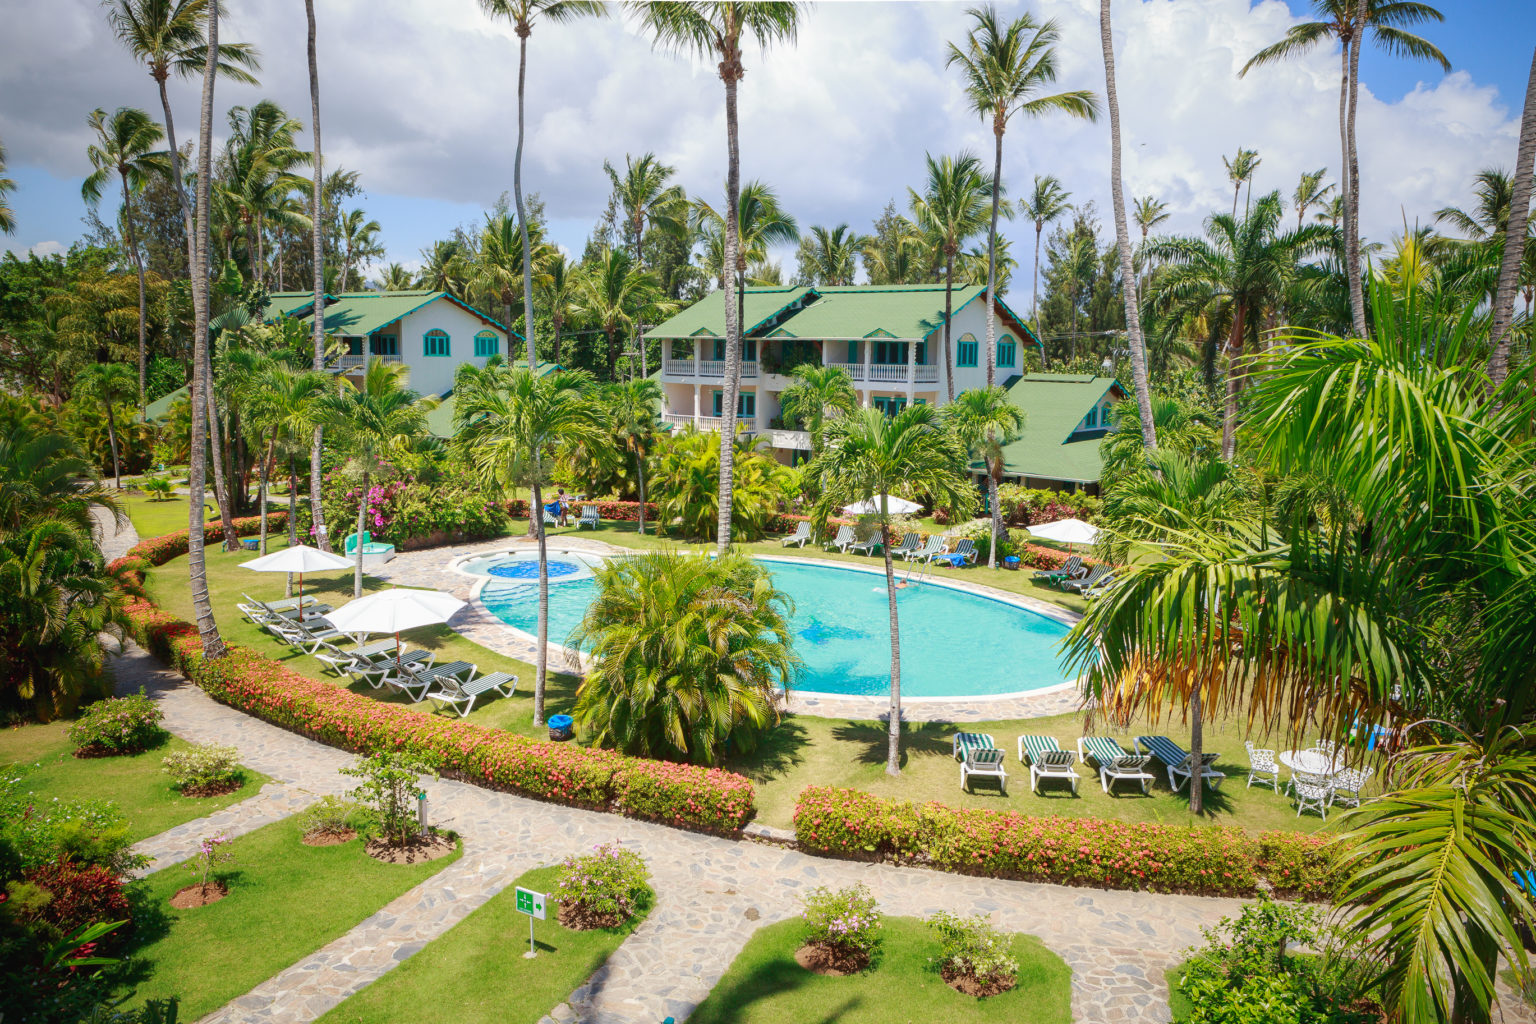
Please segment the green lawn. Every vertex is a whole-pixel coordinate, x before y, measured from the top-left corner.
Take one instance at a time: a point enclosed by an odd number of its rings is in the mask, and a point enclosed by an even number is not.
[[[169,897],[198,880],[187,865],[175,865],[148,876],[142,885],[122,977],[114,995],[136,1005],[146,999],[181,998],[181,1020],[192,1021],[219,1007],[343,934],[389,902],[453,862],[459,853],[420,865],[385,865],[364,854],[361,839],[330,847],[304,847],[296,822],[284,819],[231,842],[234,862],[221,869],[231,892],[223,900],[205,907],[178,911],[169,906]]]
[[[804,969],[792,958],[804,939],[804,924],[796,918],[768,926],[755,934],[708,997],[688,1018],[689,1024],[800,1024],[835,1021],[840,1024],[963,1024],[993,1022],[1012,1024],[1064,1024],[1070,1020],[1070,968],[1031,935],[1013,937],[1013,954],[1021,967],[1016,988],[982,1000],[953,991],[940,977],[934,960],[939,952],[939,943],[922,921],[912,918],[885,918],[882,944],[871,968],[861,974],[843,977],[821,976]]]
[[[634,921],[614,930],[570,931],[559,925],[551,905],[548,920],[533,922],[538,956],[530,961],[522,956],[528,949],[528,918],[515,912],[514,885],[546,892],[555,885],[559,867],[543,867],[523,875],[456,926],[378,980],[332,1009],[320,1019],[321,1024],[401,1024],[450,1019],[458,1024],[532,1024],[562,1002],[596,970],[644,918],[648,904]]]
[[[161,758],[191,745],[174,737],[158,748],[127,756],[81,759],[73,756],[74,745],[67,739],[68,720],[49,723],[9,727],[0,732],[0,767],[9,772],[20,766],[25,772],[21,790],[45,799],[60,797],[112,800],[124,814],[129,826],[129,837],[135,842],[213,812],[254,795],[269,778],[247,768],[245,784],[236,792],[218,797],[186,798],[172,787],[169,777],[162,771]]]
[[[121,502],[141,539],[147,539],[179,531],[187,531],[189,523],[188,496],[175,494],[170,500],[159,501],[138,493],[125,493],[121,498]],[[210,494],[208,505],[212,506],[212,498]]]

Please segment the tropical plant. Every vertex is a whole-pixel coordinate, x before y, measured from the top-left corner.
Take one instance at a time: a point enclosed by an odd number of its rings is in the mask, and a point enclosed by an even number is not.
[[[16,190],[16,181],[6,173],[6,156],[3,143],[0,143],[0,233],[14,234],[16,227],[14,211],[9,202],[9,195]]]
[[[528,40],[535,22],[565,23],[586,16],[606,15],[606,5],[600,0],[480,0],[481,9],[491,18],[503,18],[510,22],[519,41],[519,54],[517,100],[517,140],[514,164],[514,197],[520,234],[524,308],[527,313],[524,325],[528,369],[535,372],[537,363],[533,310],[533,269],[535,257],[531,243],[522,187],[522,160],[525,132],[525,92]]]
[[[353,289],[354,269],[359,260],[366,264],[387,254],[377,237],[382,228],[378,221],[369,219],[362,209],[352,209],[340,218],[339,225],[342,235],[344,253],[341,273],[343,290]]]
[[[261,521],[259,547],[263,555],[267,549],[267,505],[269,467],[280,453],[287,464],[290,511],[296,513],[288,516],[288,532],[290,544],[297,542],[298,459],[305,455],[317,424],[321,422],[318,401],[334,387],[329,376],[308,370],[297,370],[275,360],[268,360],[254,376],[245,403],[245,414],[248,420],[266,439],[265,451],[259,466],[259,515]],[[310,490],[311,504],[320,504],[321,493]]]
[[[638,490],[637,533],[644,536],[646,500],[645,462],[655,438],[663,396],[659,383],[646,376],[623,382],[618,382],[605,386],[602,395],[608,418],[608,427],[634,465]]]
[[[1022,214],[1034,224],[1036,234],[1032,292],[1031,319],[1038,324],[1038,285],[1041,236],[1045,226],[1055,221],[1069,209],[1070,194],[1064,190],[1059,179],[1053,176],[1035,175],[1032,191],[1021,207]]]
[[[641,23],[651,34],[656,45],[714,60],[724,85],[727,144],[727,179],[721,253],[727,349],[725,391],[725,424],[720,433],[717,553],[724,554],[731,542],[733,462],[743,327],[740,321],[737,274],[745,272],[740,219],[742,201],[737,103],[737,88],[745,73],[741,47],[743,33],[753,38],[764,51],[774,42],[794,42],[801,5],[785,0],[655,0],[640,8]]]
[[[1090,121],[1097,119],[1097,99],[1088,89],[1041,95],[1057,78],[1055,47],[1061,34],[1054,19],[1038,24],[1027,11],[1004,29],[994,6],[969,9],[968,13],[974,22],[963,47],[950,43],[946,64],[961,67],[968,101],[983,121],[990,121],[996,149],[990,189],[991,208],[988,233],[987,308],[987,388],[995,384],[995,300],[997,288],[998,220],[1001,212],[1003,138],[1009,120],[1017,114],[1032,119],[1059,112]]]
[[[134,264],[138,280],[138,382],[137,399],[142,415],[146,403],[145,390],[147,371],[145,271],[142,252],[137,240],[133,197],[144,189],[152,175],[168,173],[169,169],[165,153],[154,148],[164,139],[163,129],[142,110],[121,106],[109,117],[101,107],[91,113],[87,122],[96,134],[96,141],[86,151],[94,169],[82,182],[82,196],[93,206],[99,202],[107,181],[114,171],[118,176],[123,196],[122,219],[125,245]]]
[[[1489,363],[1490,382],[1496,387],[1502,384],[1507,374],[1510,347],[1509,330],[1513,317],[1513,304],[1518,280],[1523,270],[1527,278],[1527,307],[1531,305],[1531,279],[1536,277],[1536,258],[1533,254],[1528,229],[1531,197],[1533,189],[1533,173],[1536,169],[1536,55],[1534,53],[1523,110],[1512,193],[1511,214],[1506,228],[1497,286],[1493,298],[1491,335],[1492,351]]]
[[[313,0],[305,0],[307,32],[306,44],[313,144],[312,173],[309,201],[312,273],[311,278],[312,307],[311,316],[311,368],[314,373],[323,373],[326,367],[324,244],[319,226],[324,222],[324,181],[317,51],[317,27]],[[310,455],[310,486],[312,527],[319,547],[328,553],[331,549],[328,530],[320,497],[323,489],[323,470],[322,461],[324,424],[318,421],[313,424]],[[290,541],[295,538],[296,526],[294,514],[288,520]],[[290,501],[296,503],[297,494],[290,476]],[[290,511],[296,511],[296,504],[290,504]]]
[[[972,389],[961,393],[955,402],[943,409],[945,418],[964,444],[969,456],[982,462],[987,475],[991,525],[987,567],[996,568],[999,539],[1002,529],[1001,507],[998,498],[998,488],[1005,470],[1004,449],[1016,440],[1025,423],[1025,412],[1011,401],[1006,390],[1001,387],[995,386],[982,389]]]
[[[1151,229],[1169,220],[1168,204],[1151,195],[1136,198],[1133,205],[1133,215],[1141,233],[1142,241],[1145,242]]]
[[[1160,450],[1168,450],[1195,460],[1207,460],[1219,457],[1220,435],[1203,409],[1179,398],[1154,392],[1150,401]],[[1146,451],[1140,424],[1140,409],[1133,405],[1117,406],[1116,429],[1106,434],[1100,443],[1100,454],[1103,465],[1101,487],[1106,496],[1113,493],[1116,482],[1144,465]]]
[[[478,247],[472,256],[462,261],[463,287],[472,296],[485,296],[501,302],[509,325],[518,319],[519,286],[524,275],[522,235],[523,231],[517,220],[504,214],[488,214]],[[542,264],[555,249],[544,242],[538,229],[532,228],[529,235],[534,268],[542,278]],[[523,306],[522,311],[526,331],[531,306]]]
[[[563,906],[574,905],[586,914],[612,920],[617,924],[629,920],[650,896],[649,872],[639,854],[633,850],[623,849],[616,843],[606,843],[596,847],[591,854],[570,856],[564,863],[552,895]]]
[[[810,279],[807,283],[829,286],[848,286],[853,285],[857,267],[856,257],[871,240],[852,231],[845,222],[830,229],[818,225],[811,228],[809,237],[802,239],[802,250],[805,255]]]
[[[239,751],[234,745],[205,744],[193,744],[162,758],[162,771],[171,776],[172,784],[179,790],[190,791],[193,796],[223,788],[237,788],[243,777],[244,771],[239,761]]]
[[[713,432],[700,432],[690,427],[679,433],[673,433],[657,446],[651,478],[664,530],[670,530],[674,524],[684,536],[704,540],[718,529],[718,504],[719,455]],[[786,468],[764,452],[763,441],[739,433],[732,452],[735,466],[731,529],[734,535],[749,541],[763,537],[783,491]]]
[[[430,762],[420,754],[404,750],[386,750],[362,756],[352,765],[338,769],[341,774],[360,779],[359,785],[347,793],[347,797],[364,805],[372,814],[374,827],[390,845],[403,846],[418,832],[417,796],[422,776],[436,777],[436,772]]]
[[[626,167],[623,176],[605,159],[603,167],[609,178],[634,238],[634,265],[638,268],[644,265],[642,244],[647,222],[664,230],[681,232],[686,229],[688,214],[686,194],[680,186],[667,184],[676,168],[661,163],[653,152],[647,152],[637,160],[626,154]]]
[[[971,488],[959,469],[965,462],[964,445],[953,432],[943,427],[934,406],[913,404],[888,417],[881,409],[867,408],[828,425],[822,454],[810,464],[808,472],[819,480],[824,490],[818,508],[822,511],[860,501],[872,502],[877,509],[874,518],[879,528],[887,584],[891,659],[890,700],[886,773],[895,775],[900,773],[901,694],[900,687],[900,650],[897,594],[890,545],[892,517],[888,497],[925,495],[938,507],[960,504],[967,501]]]
[[[821,944],[833,947],[842,953],[867,958],[880,941],[883,916],[869,887],[861,882],[838,890],[819,885],[800,897],[807,944]]]
[[[984,986],[1008,989],[1017,984],[1018,962],[1011,954],[1009,938],[981,915],[962,917],[943,910],[928,918],[927,923],[940,941],[939,968],[946,980],[954,976],[971,978]]]
[[[852,379],[844,368],[805,362],[791,370],[792,382],[779,396],[784,417],[800,423],[809,432],[813,457],[820,452],[824,427],[829,419],[853,413],[858,407],[858,398]]]
[[[607,345],[606,358],[609,378],[615,379],[619,350],[618,335],[621,330],[634,332],[642,312],[656,304],[658,293],[657,283],[653,275],[637,268],[626,251],[621,249],[605,249],[581,280],[578,310],[595,321],[605,337]],[[646,340],[637,333],[636,344],[640,351],[641,375],[648,376],[648,363],[645,357]],[[631,377],[635,369],[631,363]]]
[[[544,265],[540,286],[543,303],[549,314],[553,333],[551,360],[558,364],[561,360],[562,330],[569,319],[580,314],[580,300],[583,277],[580,264],[572,264],[561,251],[557,250],[550,254]]]
[[[1228,178],[1234,187],[1234,196],[1232,218],[1236,217],[1238,201],[1244,185],[1248,185],[1251,199],[1251,181],[1262,161],[1257,151],[1240,147],[1234,157],[1222,157]]]
[[[398,263],[389,263],[384,269],[377,283],[378,289],[387,292],[392,292],[412,290],[416,283],[414,274]]]
[[[75,380],[75,393],[79,398],[93,400],[102,407],[107,423],[112,457],[114,482],[117,489],[122,489],[121,474],[122,462],[118,437],[116,407],[132,403],[138,395],[132,368],[120,363],[97,363],[86,367]]]
[[[596,595],[571,640],[588,652],[592,663],[578,690],[574,714],[583,735],[596,744],[637,755],[716,765],[727,751],[745,753],[754,750],[764,733],[779,722],[783,694],[799,671],[789,626],[789,599],[773,587],[767,570],[751,559],[737,554],[710,559],[653,551],[611,561],[596,570]]]
[[[1327,168],[1320,168],[1314,171],[1302,173],[1292,196],[1292,202],[1297,214],[1297,228],[1304,224],[1307,212],[1314,207],[1324,207],[1329,201],[1329,193],[1334,190],[1335,184],[1324,184],[1327,173]]]
[[[588,396],[590,377],[581,371],[557,371],[541,376],[531,369],[507,364],[493,356],[484,368],[462,363],[455,379],[457,443],[486,485],[505,487],[521,482],[532,489],[531,517],[539,554],[537,644],[533,723],[543,725],[547,671],[548,609],[549,602],[547,542],[541,515],[543,488],[549,469],[553,467],[555,445],[577,443],[600,432],[598,414]]]
[[[297,138],[304,126],[270,100],[262,100],[250,107],[234,106],[228,111],[229,134],[220,163],[220,179],[216,187],[219,199],[244,232],[249,277],[260,286],[265,286],[267,270],[266,236],[268,222],[289,216],[286,199],[306,183],[292,173],[294,168],[310,161],[312,155],[297,148]]]

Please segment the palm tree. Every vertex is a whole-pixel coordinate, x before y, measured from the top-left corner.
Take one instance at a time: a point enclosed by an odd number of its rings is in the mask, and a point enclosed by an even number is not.
[[[643,266],[642,240],[647,222],[667,230],[680,231],[685,226],[687,215],[687,196],[680,186],[666,184],[675,172],[675,168],[661,163],[651,151],[636,160],[626,155],[626,172],[621,176],[608,160],[602,166],[609,177],[634,237],[636,267]]]
[[[926,154],[927,178],[922,195],[909,188],[909,200],[915,222],[938,241],[944,265],[945,295],[945,311],[943,340],[947,401],[954,401],[953,360],[951,341],[952,295],[955,261],[962,244],[985,227],[994,195],[994,182],[983,174],[977,157],[966,152],[954,157],[946,156],[936,160],[930,154]],[[994,315],[989,307],[989,319]]]
[[[498,299],[505,308],[508,326],[516,321],[518,287],[525,275],[524,254],[530,250],[541,280],[543,262],[554,249],[545,243],[536,228],[531,237],[531,248],[524,248],[523,237],[529,233],[511,216],[487,214],[478,249],[472,258],[462,261],[463,287],[469,294]],[[532,306],[525,306],[523,311],[524,331],[530,331]]]
[[[142,252],[137,242],[132,197],[143,189],[152,174],[169,172],[165,152],[154,149],[164,138],[163,129],[142,110],[121,106],[109,117],[100,107],[91,113],[87,122],[96,133],[97,141],[87,149],[94,171],[82,182],[82,195],[92,206],[99,202],[108,178],[115,170],[119,178],[123,197],[123,223],[126,246],[133,260],[138,280],[139,307],[138,318],[138,402],[141,414],[144,410],[147,367],[145,277]]]
[[[0,143],[0,233],[14,234],[16,226],[14,212],[9,204],[8,196],[16,190],[15,180],[6,174],[6,157],[3,143]]]
[[[481,9],[492,18],[503,17],[511,23],[519,41],[519,57],[517,107],[517,140],[514,164],[514,196],[522,248],[524,308],[528,313],[525,324],[528,369],[534,372],[537,360],[533,317],[533,255],[523,195],[521,171],[525,132],[525,94],[527,59],[527,43],[535,21],[565,23],[583,16],[602,16],[607,13],[604,0],[480,0]]]
[[[1523,110],[1512,195],[1511,212],[1506,230],[1498,282],[1493,303],[1490,339],[1493,349],[1489,364],[1489,378],[1494,387],[1500,386],[1507,375],[1509,356],[1509,330],[1513,317],[1513,302],[1522,265],[1531,262],[1527,229],[1532,191],[1533,166],[1536,162],[1536,55],[1534,55]]]
[[[399,263],[390,263],[384,269],[377,284],[379,289],[386,292],[408,291],[414,288],[416,283],[414,275]]]
[[[1025,423],[1025,412],[1011,402],[1004,388],[996,386],[981,389],[972,389],[961,393],[955,402],[944,410],[947,421],[965,446],[969,455],[981,461],[987,474],[991,528],[988,567],[996,569],[999,539],[1002,534],[1002,518],[998,495],[998,487],[1005,468],[1004,449],[1016,440]]]
[[[1302,173],[1292,196],[1292,200],[1297,214],[1297,228],[1303,225],[1307,211],[1315,206],[1323,207],[1328,199],[1328,194],[1335,188],[1333,184],[1323,184],[1327,173],[1327,168],[1320,168],[1314,171]]]
[[[871,240],[850,231],[849,224],[842,223],[829,230],[821,226],[812,226],[809,241],[810,246],[809,253],[813,259],[816,270],[816,283],[828,286],[848,286],[853,284],[856,273],[856,257]]]
[[[541,509],[545,467],[553,464],[553,447],[587,442],[603,432],[595,409],[587,397],[591,378],[581,371],[556,371],[541,377],[532,369],[503,363],[494,356],[484,368],[462,364],[455,379],[457,441],[468,454],[477,471],[488,484],[502,485],[524,479],[531,489],[533,509]],[[548,655],[548,609],[549,601],[547,543],[541,514],[532,515],[539,556],[539,593],[533,721],[536,726],[543,724]]]
[[[462,299],[465,293],[464,274],[466,262],[463,244],[456,239],[434,241],[431,248],[422,250],[423,266],[417,280],[417,286],[424,289],[445,292]]]
[[[1182,300],[1193,299],[1208,307],[1214,303],[1216,316],[1226,327],[1229,362],[1221,455],[1229,461],[1234,455],[1238,397],[1247,372],[1244,348],[1257,349],[1267,312],[1278,308],[1288,284],[1305,258],[1326,251],[1332,231],[1316,223],[1283,234],[1278,225],[1284,209],[1278,192],[1273,192],[1256,201],[1242,221],[1219,213],[1206,222],[1206,238],[1163,238],[1148,242],[1148,255],[1167,264],[1156,284],[1156,302],[1177,306]]]
[[[578,689],[575,716],[584,737],[594,744],[641,756],[717,765],[727,753],[751,753],[763,733],[779,722],[782,698],[800,668],[789,623],[790,603],[758,562],[736,554],[717,559],[687,558],[671,552],[651,552],[611,562],[596,572],[597,593],[573,639],[591,653],[592,665]]]
[[[382,230],[378,220],[369,220],[362,209],[353,209],[342,217],[339,225],[342,235],[344,251],[342,273],[342,290],[351,290],[353,271],[359,259],[365,265],[384,255],[386,251],[378,239],[378,233]]]
[[[1134,201],[1133,214],[1141,233],[1142,241],[1145,242],[1151,229],[1167,221],[1171,215],[1167,212],[1168,204],[1149,194],[1138,198]]]
[[[1102,49],[1106,76],[1106,96],[1109,110],[1112,148],[1111,167],[1111,191],[1121,277],[1123,304],[1134,386],[1143,432],[1144,446],[1149,453],[1156,448],[1155,424],[1152,413],[1146,351],[1143,338],[1137,276],[1134,269],[1130,236],[1127,223],[1122,174],[1120,119],[1115,72],[1112,30],[1111,0],[1101,0],[1100,16]],[[1144,243],[1148,227],[1144,224],[1142,230]],[[999,513],[994,509],[994,524]]]
[[[1262,160],[1256,151],[1240,147],[1233,158],[1223,157],[1227,175],[1234,186],[1234,198],[1232,216],[1236,217],[1238,200],[1244,184],[1248,183],[1251,198],[1251,180]]]
[[[967,455],[958,436],[943,426],[936,409],[929,405],[912,405],[889,417],[878,408],[867,408],[834,421],[827,427],[824,448],[809,471],[827,487],[820,504],[828,509],[859,501],[879,501],[876,516],[880,529],[888,596],[891,662],[887,773],[895,776],[900,773],[901,677],[897,591],[891,554],[889,495],[925,495],[938,507],[962,502],[969,485],[960,471]]]
[[[897,213],[893,201],[882,215],[882,221],[888,218],[892,229],[867,237],[867,242],[861,255],[871,284],[902,284],[915,283],[921,276],[920,261],[922,249],[921,234],[909,219]]]
[[[236,214],[245,234],[249,275],[256,283],[264,285],[266,278],[265,238],[268,219],[278,216],[288,196],[303,185],[303,181],[291,173],[293,168],[310,160],[312,156],[297,148],[296,138],[303,125],[269,100],[263,100],[249,108],[238,106],[231,108],[228,115],[230,132],[221,163],[222,179],[218,187],[221,197]]]
[[[117,489],[121,490],[121,464],[115,407],[133,402],[137,394],[132,370],[123,364],[109,362],[87,365],[77,377],[75,383],[75,395],[99,401],[105,411],[112,457],[114,481]]]
[[[990,5],[967,11],[974,23],[963,47],[949,44],[946,66],[959,65],[966,81],[966,96],[981,119],[991,123],[995,144],[988,240],[989,265],[987,276],[987,388],[994,386],[996,330],[995,318],[997,230],[1001,210],[1003,138],[1009,120],[1016,114],[1032,119],[1059,112],[1093,122],[1098,114],[1097,99],[1090,90],[1076,90],[1048,95],[1040,95],[1057,77],[1055,48],[1060,34],[1055,20],[1037,24],[1027,11],[1003,29],[996,8]]]
[[[1033,183],[1033,188],[1021,211],[1025,217],[1033,222],[1036,233],[1033,276],[1031,313],[1032,321],[1038,322],[1038,284],[1041,238],[1045,226],[1053,222],[1069,210],[1070,193],[1065,191],[1059,179],[1049,175],[1045,176],[1035,175]]]
[[[795,243],[800,237],[796,220],[782,208],[775,190],[762,181],[751,180],[741,186],[737,220],[738,256],[736,267],[738,288],[749,264],[766,263],[771,247]],[[698,231],[703,236],[706,252],[702,262],[723,291],[727,283],[727,265],[724,258],[726,220],[703,200],[695,200],[695,215]],[[738,296],[738,315],[742,299]]]
[[[1435,61],[1448,71],[1451,66],[1441,51],[1428,41],[1405,30],[1404,26],[1443,21],[1443,16],[1433,5],[1415,0],[1311,0],[1316,20],[1291,26],[1283,39],[1256,53],[1238,73],[1242,78],[1251,68],[1308,52],[1320,42],[1337,40],[1341,48],[1341,74],[1339,120],[1343,170],[1341,174],[1346,271],[1354,331],[1363,338],[1367,333],[1364,296],[1361,284],[1359,240],[1359,179],[1355,134],[1359,57],[1368,30],[1377,44],[1391,54]]]
[[[316,403],[316,415],[330,430],[336,446],[348,455],[361,481],[356,527],[357,543],[354,576],[354,598],[361,597],[364,547],[362,536],[366,527],[371,479],[388,455],[407,450],[424,435],[426,414],[435,403],[434,399],[423,399],[406,386],[407,370],[403,365],[370,359],[358,387],[345,386],[324,395]]]
[[[644,536],[646,496],[644,462],[655,435],[663,396],[659,383],[647,376],[607,385],[602,392],[608,418],[608,426],[624,451],[634,462],[639,497],[637,533]]]
[[[741,49],[743,32],[750,35],[764,50],[773,42],[794,42],[801,6],[788,0],[653,0],[640,8],[641,23],[651,32],[656,45],[715,60],[724,86],[727,142],[726,214],[722,253],[727,354],[724,405],[725,424],[720,433],[720,485],[717,553],[724,554],[731,540],[731,491],[742,341],[737,280],[730,271],[744,274],[746,261],[742,259],[740,229],[740,165],[737,90],[745,71]]]
[[[549,255],[544,265],[541,280],[541,293],[546,308],[550,315],[553,334],[552,361],[558,365],[561,360],[561,347],[563,326],[572,316],[579,314],[579,300],[583,278],[580,264],[572,264],[562,252],[557,249]]]
[[[259,485],[261,528],[259,547],[262,553],[267,550],[267,523],[266,518],[269,467],[279,452],[285,453],[289,471],[289,543],[295,542],[299,494],[296,457],[308,447],[318,415],[319,400],[330,391],[330,376],[297,370],[274,359],[267,359],[252,377],[245,402],[245,417],[256,431],[267,439],[259,468]],[[311,502],[320,501],[319,493],[311,492]]]
[[[622,249],[605,249],[582,279],[582,288],[579,300],[581,311],[596,321],[607,342],[607,368],[610,379],[616,379],[616,367],[619,354],[618,331],[634,331],[641,312],[656,301],[657,286],[654,276],[635,267],[626,251]],[[643,363],[645,341],[637,337]],[[642,376],[649,376],[642,367]]]
[[[321,231],[324,220],[323,194],[324,188],[317,50],[317,29],[313,0],[305,0],[307,27],[307,55],[313,138],[312,177],[310,192],[310,228],[312,267],[312,307],[311,320],[312,372],[324,373],[326,341],[324,327],[325,292],[324,249]],[[313,427],[310,454],[310,482],[312,526],[320,549],[329,552],[331,548],[320,497],[323,487],[322,451],[324,425],[317,419]],[[292,531],[294,515],[290,513],[289,520]],[[296,492],[290,499],[296,501]]]
[[[820,453],[825,425],[831,419],[856,412],[859,400],[850,375],[842,367],[805,363],[791,369],[792,382],[779,396],[784,418],[798,421],[809,433],[813,458]]]
[[[1476,202],[1469,210],[1449,205],[1436,211],[1435,222],[1448,224],[1469,242],[1485,242],[1496,237],[1502,242],[1502,236],[1506,230],[1513,205],[1513,183],[1509,174],[1500,168],[1486,168],[1475,174],[1473,191]]]
[[[1216,459],[1220,451],[1220,435],[1199,408],[1176,397],[1154,394],[1151,404],[1161,454],[1171,452],[1189,459],[1208,461]],[[1116,482],[1146,465],[1146,458],[1139,408],[1133,407],[1120,412],[1115,430],[1105,435],[1099,446],[1103,468],[1100,488],[1106,496],[1114,492]]]

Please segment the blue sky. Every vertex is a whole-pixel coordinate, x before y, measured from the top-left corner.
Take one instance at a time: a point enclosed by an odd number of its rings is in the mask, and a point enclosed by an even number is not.
[[[420,249],[458,224],[472,224],[510,183],[516,41],[504,27],[486,22],[474,0],[436,0],[429,18],[416,0],[333,0],[321,8],[322,91],[328,164],[362,169],[366,211],[382,223],[390,259],[413,265]],[[845,221],[861,230],[920,178],[924,151],[989,150],[991,137],[964,107],[954,74],[943,67],[943,44],[965,31],[965,3],[822,3],[810,11],[795,48],[749,55],[742,97],[744,177],[769,180],[804,227]],[[1296,0],[1123,0],[1115,6],[1128,190],[1166,199],[1174,211],[1168,230],[1197,231],[1205,214],[1231,200],[1219,158],[1241,145],[1258,148],[1265,159],[1256,188],[1290,190],[1299,171],[1337,164],[1337,61],[1324,52],[1236,80],[1233,70],[1311,6]],[[691,193],[713,198],[723,179],[722,90],[712,68],[653,51],[630,25],[613,21],[539,29],[532,40],[525,187],[545,197],[556,242],[578,252],[607,198],[602,162],[654,149]],[[1365,233],[1385,240],[1405,216],[1426,221],[1438,206],[1468,202],[1472,172],[1489,164],[1511,165],[1536,18],[1533,0],[1444,0],[1447,22],[1425,30],[1452,58],[1454,73],[1368,51],[1361,64],[1368,91],[1361,113]],[[63,248],[81,233],[86,111],[129,102],[160,113],[152,85],[105,34],[96,0],[53,0],[12,10],[0,49],[0,134],[9,152],[20,231],[5,243],[16,250]],[[1018,125],[1008,135],[1004,173],[1020,192],[1033,174],[1057,173],[1080,201],[1107,207],[1107,140],[1103,127],[1059,119]],[[262,88],[220,87],[221,108],[268,96],[307,119],[302,20],[284,0],[238,0],[228,6],[225,37],[252,40],[263,52]],[[1103,89],[1095,4],[1082,0],[1035,0],[1028,9],[1061,22],[1061,86]],[[178,82],[172,96],[182,137],[195,125],[195,88]],[[1005,228],[1027,277],[1032,230]]]

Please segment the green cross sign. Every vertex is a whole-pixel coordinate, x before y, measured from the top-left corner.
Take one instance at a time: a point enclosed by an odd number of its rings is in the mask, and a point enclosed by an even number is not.
[[[516,887],[515,891],[516,911],[534,918],[545,919],[545,894],[520,887]]]

